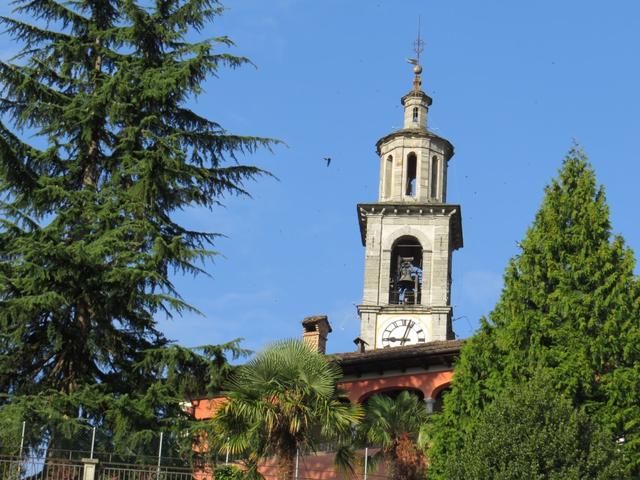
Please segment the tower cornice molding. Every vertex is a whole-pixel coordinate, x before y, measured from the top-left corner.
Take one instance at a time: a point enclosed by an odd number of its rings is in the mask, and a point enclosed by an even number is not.
[[[367,216],[435,216],[450,217],[452,232],[452,249],[456,250],[463,247],[462,223],[461,218],[461,205],[430,203],[419,203],[375,202],[377,203],[358,204],[357,208],[362,244],[366,246]]]
[[[387,135],[379,139],[376,143],[376,151],[378,155],[381,155],[381,149],[383,145],[397,138],[421,138],[434,139],[444,143],[446,151],[446,157],[448,161],[454,154],[454,147],[447,139],[443,138],[428,130],[423,128],[403,128]]]
[[[428,305],[420,304],[416,305],[398,304],[384,304],[378,305],[362,304],[357,306],[357,310],[359,314],[365,313],[388,314],[405,314],[409,315],[414,314],[429,314],[438,313],[448,315],[452,313],[452,307],[447,305]]]

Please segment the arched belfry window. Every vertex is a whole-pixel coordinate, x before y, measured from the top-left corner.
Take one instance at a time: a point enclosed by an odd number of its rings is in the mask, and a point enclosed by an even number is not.
[[[438,169],[438,157],[434,155],[432,158],[431,167],[431,191],[430,195],[433,199],[437,197],[438,187],[438,178],[439,174]]]
[[[418,107],[414,107],[412,111],[412,119],[413,123],[418,123],[419,117],[419,111]]]
[[[393,244],[391,255],[389,299],[389,304],[420,304],[423,277],[422,272],[422,247],[416,238],[409,236],[402,236]]]
[[[406,178],[405,195],[412,196],[416,196],[416,186],[417,164],[417,158],[415,152],[410,152],[407,157],[406,170]]]
[[[390,154],[386,159],[384,173],[385,177],[384,188],[384,195],[386,198],[390,198],[392,193],[391,191],[392,187],[393,167],[393,158]]]

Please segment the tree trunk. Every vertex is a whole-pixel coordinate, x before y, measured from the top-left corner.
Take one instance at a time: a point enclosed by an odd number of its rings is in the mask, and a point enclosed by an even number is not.
[[[278,469],[279,470],[278,475],[279,480],[295,480],[295,473],[296,467],[295,463],[296,461],[296,457],[295,453],[292,455],[288,453],[280,458]]]

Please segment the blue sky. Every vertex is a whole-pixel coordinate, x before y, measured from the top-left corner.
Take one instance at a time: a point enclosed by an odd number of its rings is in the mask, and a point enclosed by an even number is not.
[[[430,128],[453,143],[457,151],[449,164],[448,202],[461,204],[465,247],[454,255],[453,290],[454,328],[460,337],[469,336],[500,295],[503,270],[539,206],[545,185],[555,174],[574,138],[583,146],[607,192],[614,232],[622,234],[633,251],[640,251],[638,220],[640,110],[640,3],[630,0],[604,3],[581,0],[521,2],[497,1],[451,1],[227,0],[227,12],[204,31],[205,36],[229,35],[237,44],[232,52],[250,57],[257,67],[223,72],[206,83],[206,91],[192,106],[234,133],[277,137],[288,145],[245,159],[273,172],[279,180],[265,178],[247,186],[254,198],[228,198],[225,207],[212,212],[193,209],[180,214],[186,225],[227,234],[216,246],[222,255],[208,269],[212,277],[176,278],[180,292],[205,314],[158,319],[163,332],[187,347],[245,337],[244,345],[257,350],[272,340],[300,336],[302,317],[327,313],[333,327],[328,351],[350,351],[359,328],[355,305],[361,301],[364,251],[360,242],[355,205],[376,200],[379,171],[374,146],[377,139],[402,125],[400,98],[411,88],[411,67],[407,63],[420,14],[425,47],[423,87],[435,99],[430,111]],[[8,58],[16,48],[6,36],[0,36],[0,57]],[[326,155],[334,160],[328,169],[322,160]],[[2,0],[0,14],[10,10]]]

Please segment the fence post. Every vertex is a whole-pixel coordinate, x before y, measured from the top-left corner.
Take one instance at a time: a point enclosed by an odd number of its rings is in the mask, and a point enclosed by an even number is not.
[[[19,454],[19,457],[22,458],[24,447],[25,436],[26,428],[26,421],[23,421],[22,423],[21,438]]]
[[[24,448],[24,444],[26,427],[26,421],[23,421],[22,424],[21,440],[20,445],[19,455],[19,459],[17,463],[18,467],[17,468],[18,478],[21,478],[22,468],[22,460]]]
[[[92,432],[91,447],[90,454],[90,458],[93,459],[94,455],[94,451],[96,432],[96,428],[94,425]]]
[[[83,476],[82,480],[96,480],[97,476],[96,475],[98,460],[91,458],[82,458],[83,468]]]
[[[163,436],[163,432],[160,432],[159,447],[158,455],[157,470],[157,474],[159,478],[160,476],[161,466],[162,452]]]
[[[296,450],[295,469],[295,480],[298,480],[299,476],[299,449]]]
[[[368,447],[365,447],[364,469],[364,480],[367,480],[368,459]]]

